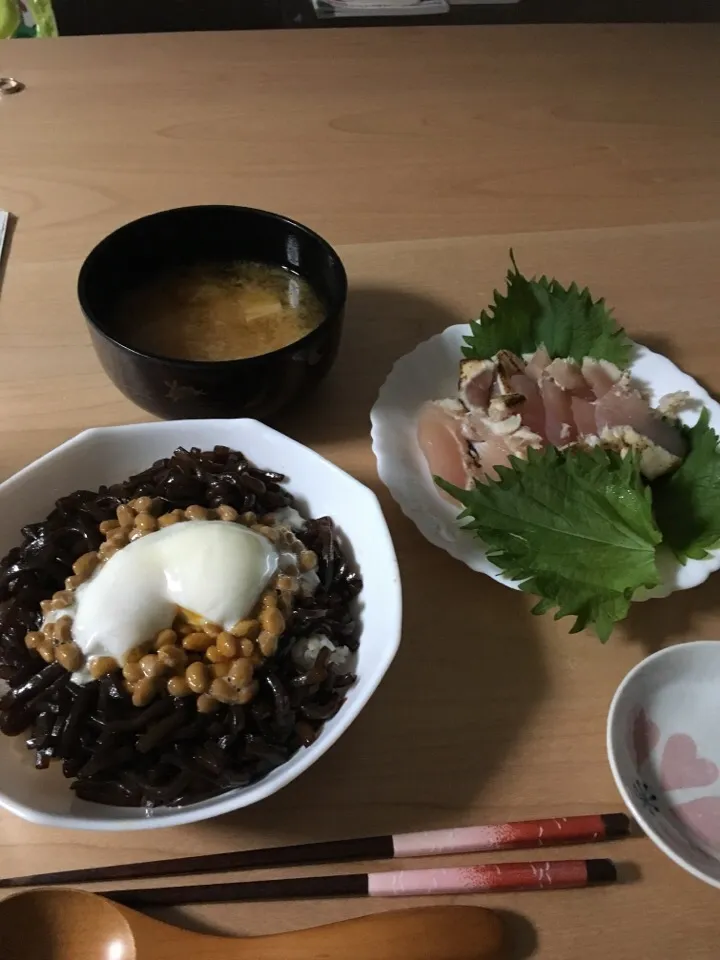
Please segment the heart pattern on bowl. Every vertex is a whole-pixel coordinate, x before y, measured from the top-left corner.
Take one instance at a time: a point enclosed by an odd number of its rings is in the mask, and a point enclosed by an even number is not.
[[[675,813],[684,824],[697,836],[703,840],[711,847],[720,850],[720,797],[714,796],[706,796],[675,806]]]
[[[712,761],[700,756],[694,739],[686,734],[673,734],[667,740],[663,751],[660,768],[660,780],[664,789],[669,790],[708,786],[716,782],[719,774],[718,766]]]
[[[720,728],[720,637],[716,640],[697,640],[668,646],[635,665],[618,687],[609,709],[607,729],[608,758],[619,792],[641,829],[663,853],[696,877],[720,890],[720,742],[717,733]]]

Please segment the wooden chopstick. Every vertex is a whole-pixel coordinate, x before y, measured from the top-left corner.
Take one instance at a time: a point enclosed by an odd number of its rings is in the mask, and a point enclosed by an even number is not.
[[[617,869],[610,859],[591,859],[473,865],[466,867],[412,870],[314,877],[303,877],[204,885],[192,885],[151,889],[138,889],[102,892],[104,896],[120,904],[135,908],[211,903],[349,897],[382,897],[439,895],[502,891],[525,891],[558,888],[572,888],[611,883],[617,881]]]
[[[22,876],[0,880],[0,888],[140,879],[263,868],[413,857],[540,847],[566,843],[587,843],[626,837],[631,832],[631,820],[624,812],[527,821],[341,840],[150,861]]]

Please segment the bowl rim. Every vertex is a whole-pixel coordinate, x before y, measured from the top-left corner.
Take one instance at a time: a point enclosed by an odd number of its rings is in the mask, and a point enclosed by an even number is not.
[[[625,779],[621,774],[615,747],[615,740],[618,735],[618,712],[625,693],[649,664],[678,655],[679,651],[691,648],[713,649],[720,656],[720,640],[696,640],[675,644],[657,651],[639,662],[627,673],[618,686],[612,698],[609,709],[606,727],[606,747],[609,765],[617,788],[624,802],[641,826],[643,831],[661,851],[679,866],[700,880],[716,888],[720,888],[720,877],[714,878],[682,857],[655,829],[638,802],[626,785]]]
[[[401,643],[403,606],[401,577],[393,540],[379,500],[373,490],[313,449],[259,421],[250,418],[220,419],[207,418],[176,421],[154,421],[89,428],[51,449],[0,483],[0,494],[19,485],[28,473],[49,462],[60,452],[80,445],[85,438],[100,434],[168,432],[186,426],[197,427],[218,423],[237,426],[248,425],[272,435],[292,450],[299,450],[336,476],[340,475],[358,489],[365,500],[365,515],[372,513],[375,526],[375,546],[381,551],[388,570],[388,594],[383,598],[385,627],[383,644],[373,666],[376,679],[370,678],[364,690],[357,683],[355,699],[350,704],[345,703],[337,715],[339,722],[329,731],[323,727],[323,735],[309,748],[302,747],[283,764],[267,776],[246,787],[238,788],[194,804],[174,808],[160,817],[112,818],[108,817],[86,818],[80,813],[49,813],[10,798],[4,793],[0,783],[0,807],[31,823],[58,828],[119,832],[180,826],[212,819],[253,805],[282,790],[318,761],[346,733],[378,689],[397,654]],[[271,781],[274,772],[279,773],[277,781]]]
[[[341,315],[347,301],[348,287],[347,271],[339,255],[332,245],[318,233],[300,222],[283,214],[254,207],[229,204],[197,204],[169,208],[144,215],[122,224],[98,241],[84,258],[78,274],[76,293],[83,315],[90,327],[108,341],[125,352],[143,360],[173,365],[178,369],[197,372],[213,370],[228,371],[235,365],[257,363],[293,352],[302,347],[327,326],[336,322]],[[251,357],[220,360],[192,360],[172,357],[141,350],[130,345],[112,334],[97,317],[94,309],[89,306],[87,290],[89,275],[96,267],[95,261],[126,231],[173,214],[189,211],[198,212],[212,210],[232,211],[237,214],[257,216],[267,220],[289,225],[317,243],[330,257],[339,282],[339,292],[331,301],[324,317],[319,324],[298,340],[272,351]]]

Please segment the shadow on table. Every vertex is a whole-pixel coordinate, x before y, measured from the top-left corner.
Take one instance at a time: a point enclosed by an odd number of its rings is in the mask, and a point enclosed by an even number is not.
[[[484,785],[512,756],[513,747],[548,690],[542,651],[530,623],[527,600],[472,571],[426,543],[401,517],[396,518],[405,528],[398,533],[405,603],[405,620],[402,647],[386,679],[353,726],[324,758],[292,784],[261,804],[198,826],[209,831],[236,823],[242,831],[272,837],[272,843],[379,833],[392,833],[468,823],[467,809],[478,802]],[[453,594],[438,593],[438,584],[453,583]]]
[[[526,916],[510,910],[501,909],[496,911],[502,922],[506,932],[504,960],[530,960],[537,952],[539,945],[538,931]],[[191,915],[181,908],[161,908],[155,909],[147,908],[143,912],[158,920],[201,934],[219,935],[217,925],[199,916]]]
[[[631,604],[629,616],[622,626],[627,642],[641,643],[646,656],[664,647],[682,640],[703,639],[712,639],[716,637],[701,637],[692,632],[702,617],[720,611],[720,598],[713,575],[709,580],[694,589],[679,591],[663,599]]]
[[[275,843],[382,832],[398,832],[467,822],[466,809],[477,801],[484,784],[511,755],[512,748],[547,691],[547,675],[526,599],[474,572],[431,545],[413,527],[379,483],[373,469],[372,476],[362,478],[377,489],[399,554],[404,598],[404,626],[402,647],[385,681],[356,722],[333,749],[297,781],[259,805],[221,819],[220,830],[235,821],[243,830],[272,836]],[[438,302],[394,289],[363,288],[353,291],[348,301],[347,324],[338,363],[327,382],[296,418],[297,430],[289,421],[281,426],[312,446],[369,437],[369,411],[393,362],[419,342],[462,319]]]
[[[326,381],[297,411],[282,418],[278,423],[278,428],[311,446],[344,441],[369,436],[369,414],[380,388],[395,361],[422,341],[452,325],[466,319],[435,300],[391,288],[360,287],[349,292],[342,342],[338,358]]]
[[[155,919],[189,931],[195,933],[216,936],[224,935],[216,924],[199,916],[189,913],[187,909],[182,907],[144,907],[142,912]]]
[[[646,335],[642,334],[639,338],[640,342],[651,350],[664,356],[670,360],[684,372],[695,379],[715,400],[719,400],[720,397],[715,389],[697,375],[693,370],[685,368],[678,357],[677,345],[668,337],[651,333]]]
[[[639,341],[641,344],[654,352],[661,354],[669,359],[674,363],[678,363],[676,358],[673,354],[677,351],[671,338],[653,333],[639,335]]]
[[[506,951],[504,957],[508,960],[529,960],[537,951],[539,944],[538,931],[527,917],[514,911],[501,909],[496,911],[502,921],[506,931],[507,941]]]

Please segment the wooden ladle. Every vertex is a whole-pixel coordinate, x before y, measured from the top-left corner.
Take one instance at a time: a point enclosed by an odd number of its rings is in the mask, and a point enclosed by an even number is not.
[[[382,913],[290,933],[244,938],[231,938],[194,933],[169,925],[90,893],[68,889],[43,889],[22,892],[0,902],[0,957],[4,960],[181,960],[345,960],[491,960],[500,956],[503,934],[500,918],[490,910],[474,906],[432,906]]]

